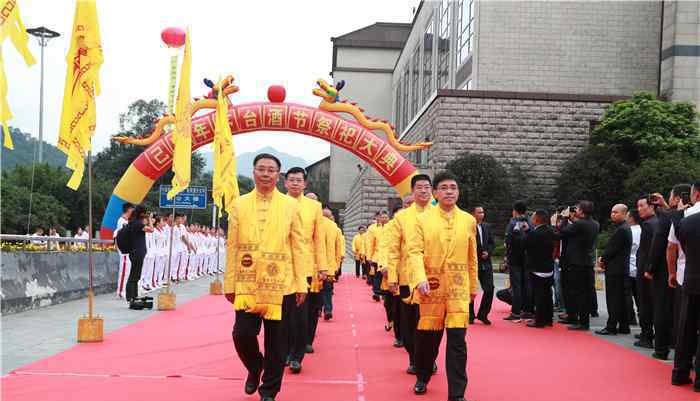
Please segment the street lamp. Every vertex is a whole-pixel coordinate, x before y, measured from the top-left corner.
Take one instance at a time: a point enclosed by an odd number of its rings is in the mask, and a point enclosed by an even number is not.
[[[40,90],[40,100],[39,123],[39,133],[38,156],[38,162],[42,164],[43,156],[43,111],[44,89],[44,49],[48,44],[49,40],[60,36],[60,34],[42,26],[42,27],[27,29],[26,32],[36,37],[41,48],[41,67]]]

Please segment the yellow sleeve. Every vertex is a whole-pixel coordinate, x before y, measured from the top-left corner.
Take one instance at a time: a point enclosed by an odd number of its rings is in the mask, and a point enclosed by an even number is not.
[[[290,231],[290,236],[292,251],[292,257],[293,285],[296,293],[307,293],[308,285],[306,278],[306,272],[304,264],[310,260],[308,253],[309,253],[308,244],[304,239],[300,211],[301,213],[300,207],[297,207],[296,211],[293,213]]]
[[[427,281],[427,276],[425,272],[424,259],[424,235],[423,224],[421,216],[416,223],[414,235],[409,238],[408,257],[408,262],[411,269],[415,274],[416,283],[419,284]]]
[[[336,225],[336,229],[338,234],[336,240],[336,248],[337,268],[340,268],[340,264],[342,260],[345,256],[345,238],[340,229]]]
[[[317,268],[319,272],[328,270],[326,252],[327,254],[325,232],[323,228],[323,217],[320,204],[316,207],[317,211],[314,220],[313,242],[315,262]]]
[[[353,256],[357,261],[360,257],[360,248],[359,248],[361,240],[359,234],[357,234],[353,237],[352,244],[352,248]]]
[[[372,229],[367,231],[367,245],[366,254],[368,259],[373,262],[377,262],[374,260],[375,236],[375,230],[373,227]]]
[[[476,224],[472,223],[472,232],[469,238],[467,260],[467,265],[469,273],[470,294],[477,294],[478,289],[477,288],[478,272],[477,268],[478,264],[477,254],[476,235],[477,237],[476,228]]]
[[[386,244],[385,244],[387,255],[386,268],[387,266],[387,279],[388,283],[393,284],[398,283],[398,265],[400,262],[402,230],[401,219],[403,215],[399,214],[389,223],[385,230]]]
[[[238,242],[238,202],[235,202],[229,215],[228,228],[228,236],[226,246],[226,268],[224,276],[224,293],[230,294],[235,292],[236,277],[238,258],[237,254],[238,248],[237,244]]]

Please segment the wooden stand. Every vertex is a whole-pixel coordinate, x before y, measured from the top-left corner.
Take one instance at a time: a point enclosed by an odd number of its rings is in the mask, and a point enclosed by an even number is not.
[[[210,295],[222,295],[223,293],[223,287],[221,282],[218,278],[216,280],[210,283],[210,292],[209,290]]]
[[[91,318],[87,317],[79,318],[78,325],[78,329],[77,342],[103,342],[104,326],[104,320],[100,317]]]
[[[162,292],[158,294],[157,303],[158,310],[163,311],[172,310],[176,310],[176,294],[171,292]]]

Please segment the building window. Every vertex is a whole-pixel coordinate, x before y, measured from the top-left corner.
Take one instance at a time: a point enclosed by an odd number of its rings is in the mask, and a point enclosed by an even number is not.
[[[401,130],[401,106],[402,98],[401,100],[402,94],[402,83],[400,78],[396,85],[395,94],[395,113],[394,124],[399,133]]]
[[[468,79],[460,89],[465,90],[471,90],[472,88],[472,79]]]
[[[463,64],[472,52],[474,35],[474,0],[460,0],[458,4],[459,24],[457,54],[457,66]]]
[[[449,56],[450,52],[450,28],[451,14],[450,16],[451,2],[448,0],[443,0],[440,9],[440,24],[438,40],[438,63],[437,67],[438,73],[438,88],[444,88],[448,86],[449,82],[449,68],[450,60]]]
[[[427,102],[432,94],[433,89],[432,85],[433,81],[433,56],[434,24],[431,16],[423,38],[423,75],[422,90],[423,94],[422,99],[423,103]]]
[[[404,68],[403,79],[403,86],[402,91],[403,89],[402,104],[402,131],[405,129],[410,121],[409,110],[409,85],[410,81],[409,70],[408,65]]]
[[[420,48],[421,47],[417,46],[412,56],[412,60],[411,62],[412,66],[411,99],[412,105],[411,116],[413,117],[418,111],[420,104],[421,91],[419,89],[420,57]]]

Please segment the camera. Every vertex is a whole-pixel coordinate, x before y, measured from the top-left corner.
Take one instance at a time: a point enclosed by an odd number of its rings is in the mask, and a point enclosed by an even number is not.
[[[680,197],[684,205],[688,205],[691,203],[690,194],[689,192],[682,192],[680,195]]]
[[[527,216],[523,215],[513,218],[515,219],[515,222],[527,222],[528,220]]]

